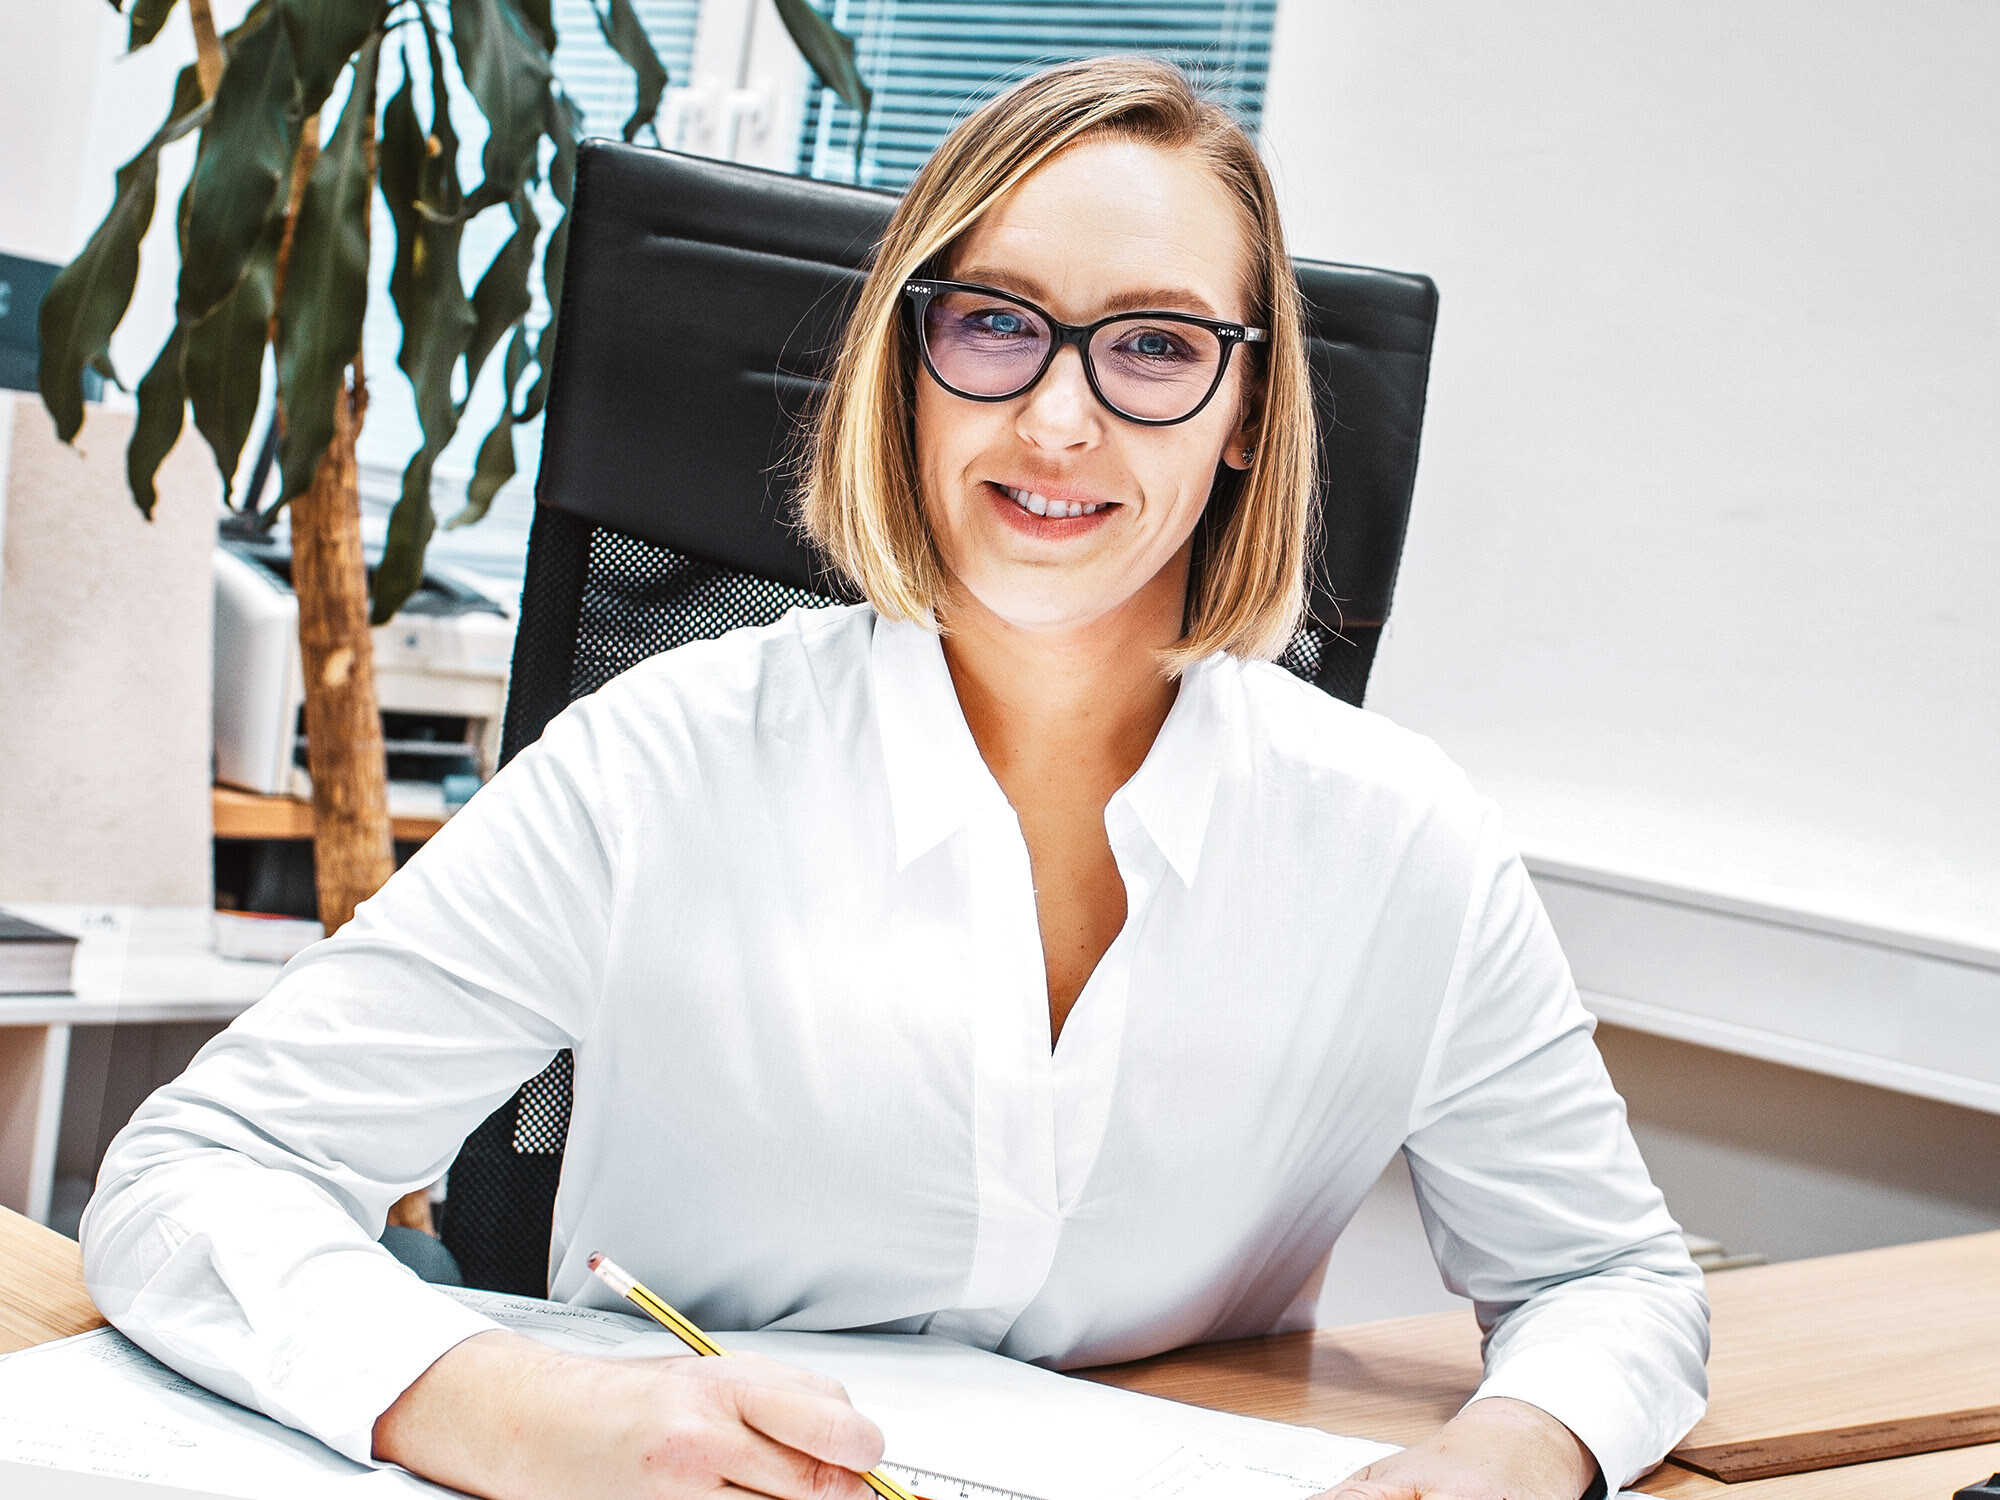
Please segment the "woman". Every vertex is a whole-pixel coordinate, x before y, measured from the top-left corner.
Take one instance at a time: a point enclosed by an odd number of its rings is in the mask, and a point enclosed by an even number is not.
[[[333,939],[313,949],[114,1142],[83,1230],[91,1289],[112,1321],[173,1365],[364,1460],[391,1461],[484,1496],[857,1496],[881,1439],[825,1381],[753,1360],[611,1365],[550,1354],[419,1285],[373,1243],[390,1202],[442,1172],[463,1136],[562,1046],[575,1049],[575,1098],[551,1253],[552,1296],[602,1300],[583,1257],[605,1248],[706,1326],[921,1330],[1068,1367],[1274,1327],[1394,1151],[1407,1153],[1443,1271],[1491,1327],[1480,1395],[1433,1438],[1382,1462],[1338,1494],[1565,1500],[1642,1471],[1700,1414],[1706,1334],[1699,1280],[1633,1147],[1551,932],[1494,815],[1429,743],[1334,701],[1268,663],[1299,617],[1313,446],[1299,312],[1268,180],[1243,132],[1165,65],[1120,58],[1044,72],[965,122],[917,178],[876,254],[814,435],[804,521],[869,600],[658,656],[564,714]]]

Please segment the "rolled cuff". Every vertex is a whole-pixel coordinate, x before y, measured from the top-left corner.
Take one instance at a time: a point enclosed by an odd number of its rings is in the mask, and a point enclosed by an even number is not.
[[[1505,1397],[1527,1402],[1561,1421],[1596,1458],[1608,1493],[1616,1493],[1656,1465],[1701,1416],[1706,1404],[1701,1394],[1677,1382],[1649,1382],[1642,1392],[1627,1363],[1608,1354],[1600,1345],[1543,1342],[1508,1354],[1492,1367],[1471,1400]]]

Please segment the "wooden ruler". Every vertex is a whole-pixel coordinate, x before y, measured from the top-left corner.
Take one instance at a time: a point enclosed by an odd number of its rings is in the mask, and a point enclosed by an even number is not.
[[[1727,1483],[1754,1480],[2000,1441],[2000,1405],[1676,1449],[1669,1457],[1676,1463]]]

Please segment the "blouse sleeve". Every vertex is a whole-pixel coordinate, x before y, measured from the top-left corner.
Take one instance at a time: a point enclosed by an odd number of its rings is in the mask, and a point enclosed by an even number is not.
[[[601,709],[585,703],[555,720],[543,738],[498,775],[336,935],[297,957],[267,996],[207,1045],[179,1079],[153,1094],[111,1144],[82,1225],[86,1280],[99,1309],[135,1343],[204,1385],[316,1436],[352,1459],[370,1463],[373,1421],[434,1361],[463,1338],[496,1326],[416,1278],[376,1243],[394,1200],[442,1176],[464,1138],[517,1087],[588,1030],[600,988],[613,904],[615,745]]]
[[[1473,1300],[1485,1340],[1485,1378],[1474,1399],[1504,1395],[1529,1402],[1560,1419],[1594,1454],[1612,1493],[1651,1467],[1698,1420],[1706,1405],[1707,1306],[1701,1276],[1641,1160],[1552,929],[1524,868],[1500,836],[1498,815],[1487,805],[1476,845],[1471,893],[1439,1021],[1418,1089],[1405,1148],[1426,1230],[1447,1286]]]

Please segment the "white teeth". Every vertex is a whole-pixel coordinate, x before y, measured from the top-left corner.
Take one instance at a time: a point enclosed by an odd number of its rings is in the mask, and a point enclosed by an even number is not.
[[[1095,513],[1105,507],[1100,503],[1084,504],[1072,501],[1051,500],[1038,493],[1004,486],[1000,486],[1015,502],[1034,514],[1064,518],[1071,518]]]

